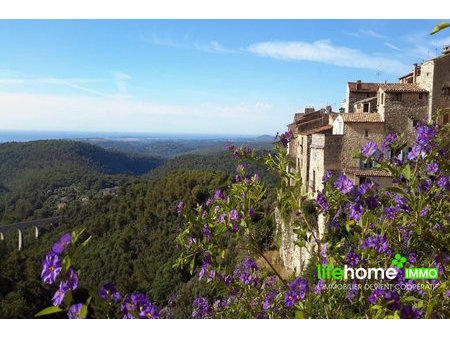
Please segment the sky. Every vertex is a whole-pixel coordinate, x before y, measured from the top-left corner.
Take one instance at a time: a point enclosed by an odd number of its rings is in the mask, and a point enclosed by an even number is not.
[[[360,80],[368,82],[397,82],[399,77],[411,71],[412,65],[439,55],[443,45],[450,44],[450,34],[446,31],[433,36],[428,34],[440,20],[0,20],[0,130],[81,131],[155,133],[235,134],[248,135],[274,134],[285,129],[295,113],[312,106],[318,109],[331,105],[336,112],[345,98],[346,82]]]

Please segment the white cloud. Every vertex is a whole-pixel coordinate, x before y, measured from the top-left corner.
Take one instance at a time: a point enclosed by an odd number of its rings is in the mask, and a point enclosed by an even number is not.
[[[190,105],[161,104],[157,103],[117,98],[81,95],[75,96],[52,95],[5,92],[0,92],[0,104],[2,108],[0,112],[1,129],[38,130],[61,130],[145,132],[219,133],[257,134],[265,132],[273,132],[272,128],[276,128],[276,123],[281,123],[272,105],[265,102],[245,102],[232,105],[209,103]]]
[[[113,76],[113,81],[117,88],[118,92],[118,94],[117,95],[124,98],[128,96],[127,92],[129,84],[129,80],[133,79],[130,75],[119,71],[114,71],[112,72]]]
[[[390,48],[397,51],[401,51],[401,49],[393,44],[388,42],[384,42],[384,46],[385,45]]]
[[[409,66],[395,60],[383,57],[373,56],[356,49],[332,45],[330,41],[326,40],[320,40],[312,43],[299,41],[286,42],[284,41],[272,41],[253,44],[248,47],[248,51],[259,55],[284,60],[301,60],[318,62],[340,66],[371,69],[378,70],[383,70],[392,74],[399,74],[409,70]]]

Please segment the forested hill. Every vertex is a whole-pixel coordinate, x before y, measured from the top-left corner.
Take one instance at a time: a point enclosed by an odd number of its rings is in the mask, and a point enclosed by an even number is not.
[[[80,142],[59,140],[46,140],[42,141],[2,143],[0,143],[0,180],[7,181],[16,176],[23,170],[53,168],[53,169],[66,166],[87,167],[105,174],[117,174],[140,175],[160,165],[164,162],[161,158],[153,156],[143,156],[131,155],[115,151],[105,149],[98,146]]]
[[[162,165],[152,170],[143,176],[152,179],[157,179],[162,178],[177,170],[217,170],[225,172],[232,176],[236,175],[236,170],[237,160],[227,151],[223,151],[213,154],[206,155],[190,154],[182,155],[168,160]],[[246,162],[249,172],[253,173],[257,173],[268,183],[274,183],[276,178],[250,162]]]
[[[157,157],[132,155],[104,149],[90,144],[72,141],[51,140],[15,143],[0,143],[0,225],[35,218],[43,218],[53,216],[56,209],[74,200],[86,200],[100,193],[105,189],[111,189],[130,180],[130,175],[140,175],[162,164],[165,161]]]

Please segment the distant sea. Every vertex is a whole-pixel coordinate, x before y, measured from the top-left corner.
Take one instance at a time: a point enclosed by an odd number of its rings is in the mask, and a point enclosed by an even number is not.
[[[72,139],[100,138],[111,139],[130,139],[165,140],[182,139],[186,140],[207,139],[224,139],[228,140],[246,138],[252,139],[258,136],[256,135],[247,135],[203,134],[177,134],[155,133],[138,133],[116,132],[90,132],[68,131],[22,131],[0,130],[0,143],[7,142],[22,142],[38,140]]]

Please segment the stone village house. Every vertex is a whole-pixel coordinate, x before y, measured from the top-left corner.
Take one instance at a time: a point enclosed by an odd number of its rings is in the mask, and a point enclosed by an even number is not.
[[[446,47],[440,56],[426,61],[419,65],[415,64],[412,72],[399,78],[399,83],[365,83],[361,81],[347,83],[346,96],[342,108],[333,113],[331,105],[319,110],[307,107],[303,113],[295,113],[293,122],[287,126],[294,133],[295,138],[289,145],[288,152],[293,164],[289,170],[296,172],[300,171],[304,193],[308,193],[310,198],[315,198],[317,191],[323,189],[322,176],[328,169],[337,174],[344,174],[356,184],[360,184],[371,178],[382,186],[392,185],[392,180],[387,173],[374,169],[370,163],[364,164],[361,160],[352,158],[354,153],[360,151],[369,140],[380,145],[389,133],[404,133],[408,147],[399,155],[405,159],[415,139],[415,125],[421,120],[429,118],[440,109],[445,108],[450,109],[450,47]],[[305,268],[310,256],[306,248],[301,249],[293,245],[295,235],[289,225],[278,219],[279,229],[282,235],[282,244],[280,250],[280,255],[287,269],[299,273]],[[324,224],[323,219],[319,218],[319,232],[323,233]],[[442,118],[441,123],[449,123],[449,113]]]

